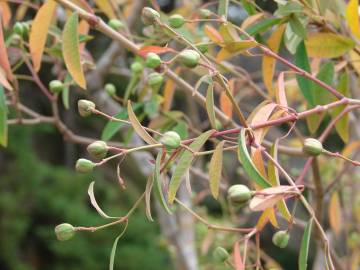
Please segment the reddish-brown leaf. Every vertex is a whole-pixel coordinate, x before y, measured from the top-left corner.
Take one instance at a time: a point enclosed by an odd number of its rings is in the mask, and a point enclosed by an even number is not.
[[[161,54],[169,52],[175,52],[175,50],[169,47],[151,46],[145,46],[141,48],[140,47],[139,54],[140,55],[144,57],[149,53],[152,52],[152,53]]]
[[[234,251],[234,259],[235,269],[238,270],[243,270],[245,269],[245,265],[244,265],[240,252],[240,248],[239,243],[237,240],[234,244],[233,253]]]
[[[13,75],[11,69],[11,68],[8,57],[6,46],[3,34],[3,30],[2,21],[0,21],[0,65],[4,71],[8,80],[11,81],[13,80]]]
[[[211,41],[221,46],[223,45],[224,41],[223,37],[221,35],[216,29],[209,25],[205,25],[204,30],[205,34],[208,36]]]

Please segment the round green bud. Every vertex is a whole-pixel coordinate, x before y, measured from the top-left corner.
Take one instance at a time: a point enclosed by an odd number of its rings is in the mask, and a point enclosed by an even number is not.
[[[192,50],[188,49],[181,52],[180,51],[179,58],[182,64],[190,68],[193,68],[197,66],[199,62],[200,58],[200,54],[194,50]]]
[[[319,141],[313,138],[308,138],[304,140],[303,152],[311,156],[316,156],[322,153],[323,149],[322,143]]]
[[[97,159],[102,159],[107,155],[108,149],[107,144],[103,141],[96,141],[88,145],[87,150],[89,154],[93,157]]]
[[[244,203],[248,201],[252,197],[252,193],[248,187],[244,185],[240,184],[239,184],[231,186],[228,190],[228,197],[229,201],[235,205],[239,205]]]
[[[185,23],[185,20],[183,16],[178,14],[175,14],[169,17],[169,25],[174,28],[178,28],[182,27]]]
[[[70,224],[66,223],[64,223],[57,225],[55,228],[55,232],[57,239],[61,241],[65,241],[70,240],[74,236],[76,231],[74,227]]]
[[[13,32],[18,35],[21,36],[23,36],[25,28],[24,30],[24,28],[23,24],[20,22],[16,22],[13,27]]]
[[[143,65],[139,62],[135,62],[131,64],[131,69],[133,73],[138,74],[142,72],[143,70]]]
[[[164,133],[162,138],[160,139],[160,143],[162,143],[165,147],[170,149],[174,149],[180,146],[181,140],[181,138],[177,132],[173,131],[169,131]]]
[[[124,27],[124,26],[123,22],[117,19],[112,19],[108,22],[109,28],[110,26],[113,30],[117,31]]]
[[[149,7],[144,7],[142,11],[141,18],[144,24],[146,25],[150,25],[155,24],[158,19],[160,19],[160,14],[155,10]]]
[[[115,96],[116,94],[116,87],[113,85],[115,84],[109,83],[107,84],[106,84],[104,88],[108,95],[111,96]]]
[[[95,103],[92,103],[94,102],[87,100],[83,99],[78,101],[78,110],[79,114],[83,117],[87,117],[87,116],[91,115],[93,109],[95,109]]]
[[[51,80],[49,84],[49,88],[51,92],[57,94],[55,93],[59,93],[64,90],[64,85],[61,81],[57,80]]]
[[[28,34],[30,30],[30,23],[26,22],[22,22],[23,30],[23,34]]]
[[[75,167],[77,172],[83,173],[87,173],[92,171],[95,166],[95,163],[87,159],[81,158],[77,160]]]
[[[210,17],[211,15],[211,11],[207,9],[200,9],[199,13],[200,17],[205,19]]]
[[[272,241],[274,245],[280,248],[285,248],[288,244],[290,236],[289,235],[287,231],[283,230],[276,232],[273,236]]]
[[[162,85],[164,79],[163,75],[160,74],[156,72],[152,72],[154,73],[149,74],[148,79],[148,85],[152,87],[153,88],[161,86],[161,83]]]
[[[151,52],[147,54],[146,58],[146,62],[145,62],[147,67],[150,68],[156,68],[160,66],[161,64],[161,58],[155,53]]]
[[[227,250],[225,248],[218,246],[218,248],[217,246],[213,252],[214,259],[219,262],[224,262],[229,258],[229,254]]]

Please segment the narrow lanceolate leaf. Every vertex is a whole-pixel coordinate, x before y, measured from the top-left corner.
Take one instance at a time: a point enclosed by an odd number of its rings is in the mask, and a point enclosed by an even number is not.
[[[110,256],[109,269],[109,270],[113,270],[114,268],[114,263],[116,251],[117,246],[119,239],[123,236],[126,231],[128,224],[128,222],[126,222],[123,230],[116,238],[113,244]]]
[[[218,11],[218,15],[222,17],[226,20],[227,18],[228,9],[229,5],[229,0],[219,0]]]
[[[182,178],[189,168],[194,158],[194,154],[187,150],[184,150],[184,151],[180,157],[177,165],[171,178],[168,193],[168,200],[171,204],[174,201],[176,194],[177,191],[180,186]],[[208,139],[210,138],[211,134],[213,134],[214,130],[210,130],[206,132],[197,137],[189,146],[189,148],[193,150],[194,152],[198,152]]]
[[[285,72],[281,72],[278,77],[278,87],[276,93],[276,99],[277,103],[285,108],[289,107],[288,106],[286,95],[285,86],[285,77],[284,79]]]
[[[112,19],[116,18],[116,15],[112,3],[111,5],[111,0],[94,0],[95,4],[98,6],[101,11],[105,13],[108,18]]]
[[[141,125],[136,116],[132,108],[131,103],[132,102],[128,101],[128,107],[127,105],[129,119],[135,131],[143,140],[149,144],[157,144],[157,141],[150,136],[147,132]]]
[[[73,13],[69,18],[65,24],[62,36],[63,43],[62,46],[64,61],[67,69],[76,83],[82,88],[86,89],[86,82],[81,63],[79,46],[78,27],[78,13]]]
[[[89,195],[92,206],[94,207],[101,217],[102,216],[104,218],[110,218],[115,219],[113,218],[118,218],[120,217],[115,217],[107,215],[100,207],[97,202],[95,198],[94,191],[94,187],[95,181],[94,181],[90,183],[88,190],[88,195]]]
[[[240,131],[239,138],[238,157],[245,171],[249,176],[251,181],[252,180],[258,185],[264,188],[267,188],[272,186],[262,177],[262,176],[253,163],[249,154],[246,144],[246,129],[243,129]]]
[[[210,189],[212,194],[215,199],[217,199],[219,194],[219,189],[221,177],[222,168],[223,160],[223,151],[224,141],[221,141],[216,147],[210,161],[209,168],[209,173]]]
[[[314,33],[316,34],[309,35],[305,42],[308,54],[310,57],[321,58],[334,58],[339,57],[343,55],[351,50],[356,46],[353,40],[347,37],[341,35],[330,33]]]
[[[153,176],[155,185],[155,194],[160,203],[167,213],[172,214],[172,212],[169,207],[164,196],[161,179],[160,173],[161,165],[161,158],[163,153],[164,152],[160,151],[156,159],[155,167]]]
[[[313,82],[308,79],[303,77],[304,76],[296,75],[297,82],[299,86],[300,90],[308,103],[309,107],[313,107],[314,103],[312,94]],[[298,46],[295,55],[295,64],[299,67],[308,72],[311,73],[311,69],[309,61],[308,56],[304,42],[302,41]]]
[[[3,87],[0,86],[0,145],[1,145],[5,147],[7,146],[8,136],[7,115],[8,111],[6,103],[5,94]]]
[[[212,127],[212,128],[216,129],[216,122],[214,106],[214,97],[213,88],[213,84],[209,84],[207,89],[206,98],[206,108],[210,123]]]
[[[4,71],[8,80],[11,81],[13,80],[13,76],[11,68],[8,57],[7,50],[3,33],[3,27],[1,19],[0,21],[0,65],[1,67]]]
[[[346,11],[346,18],[351,31],[353,35],[359,39],[360,39],[360,32],[359,13],[359,8],[358,10],[359,4],[359,0],[350,0],[348,3]]]
[[[262,196],[254,196],[251,200],[249,204],[249,208],[253,211],[263,211],[270,208],[274,207],[284,196],[281,194],[276,194],[278,195]]]
[[[338,236],[341,230],[342,220],[341,210],[338,192],[334,192],[331,197],[329,204],[328,212],[329,222],[332,229]]]
[[[310,242],[311,234],[313,219],[310,219],[305,228],[301,243],[299,258],[298,263],[299,270],[306,270],[307,268],[307,264],[309,248]]]
[[[240,253],[240,246],[238,241],[236,241],[234,245],[233,253],[234,257],[235,270],[244,270],[245,268],[245,266]]]
[[[275,228],[279,228],[279,225],[277,221],[276,216],[274,209],[273,207],[269,208],[265,209],[259,218],[257,224],[256,223],[256,228],[258,231],[262,231],[262,230],[268,222],[269,220]]]
[[[213,27],[209,25],[205,25],[204,30],[205,34],[208,36],[211,41],[219,45],[223,44],[224,42],[224,40],[220,33],[214,28]]]
[[[153,182],[154,178],[151,176],[149,176],[146,184],[145,195],[145,199],[146,215],[149,221],[153,222],[154,221],[151,214],[151,191],[153,186]]]
[[[29,38],[29,45],[31,56],[35,70],[38,71],[40,70],[42,57],[44,50],[48,33],[49,27],[53,18],[54,18],[54,14],[56,7],[56,2],[53,0],[49,0],[44,3],[38,11],[32,23],[31,30]]]
[[[275,71],[276,60],[272,57],[265,55],[264,55],[262,59],[262,70],[263,80],[266,87],[271,97],[272,96],[273,96],[275,92],[273,86],[273,79]],[[285,27],[285,25],[281,25],[272,33],[268,40],[268,46],[272,51],[277,52],[279,51],[280,46]]]

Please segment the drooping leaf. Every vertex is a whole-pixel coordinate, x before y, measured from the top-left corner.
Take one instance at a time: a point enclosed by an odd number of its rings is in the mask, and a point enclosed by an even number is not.
[[[143,140],[149,144],[157,144],[157,141],[149,135],[149,133],[142,127],[133,110],[130,101],[128,101],[128,107],[127,105],[129,119],[135,131]]]
[[[161,164],[161,158],[163,153],[164,152],[160,151],[157,156],[155,165],[154,172],[153,176],[155,184],[155,194],[158,200],[167,213],[172,214],[172,212],[169,207],[164,196],[161,180],[160,174]]]
[[[86,82],[81,63],[79,46],[78,27],[78,15],[75,11],[68,19],[64,27],[62,38],[63,42],[62,46],[64,61],[67,69],[70,74],[76,83],[82,88],[86,89]]]
[[[356,46],[353,40],[347,37],[341,35],[330,33],[316,33],[308,36],[305,41],[307,52],[310,57],[319,58],[334,58],[339,57],[343,55],[351,50]]]
[[[88,194],[92,205],[99,214],[101,216],[104,218],[113,219],[120,218],[118,217],[110,216],[105,213],[100,207],[97,202],[95,198],[94,191],[94,187],[95,181],[94,181],[90,183],[88,190]]]
[[[271,208],[275,206],[279,201],[283,199],[283,195],[279,194],[275,195],[265,196],[254,196],[251,200],[249,204],[249,208],[253,211],[263,211],[269,208]]]
[[[177,165],[172,175],[170,182],[168,193],[168,200],[171,204],[174,201],[176,194],[177,191],[180,186],[182,178],[186,172],[189,168],[194,158],[194,157],[193,153],[189,152],[188,150],[184,150],[180,157]],[[197,137],[189,146],[189,148],[190,148],[195,152],[199,151],[200,149],[210,137],[212,133],[213,135],[214,130],[210,130],[206,132]]]
[[[265,55],[264,55],[262,59],[262,70],[263,80],[266,87],[268,91],[270,96],[273,96],[275,92],[273,88],[273,79],[275,71],[276,61],[276,59],[272,57]],[[285,29],[285,25],[281,25],[272,33],[267,42],[268,46],[273,52],[277,53],[279,50],[283,34]]]
[[[110,2],[112,0],[94,0],[95,4],[98,6],[101,11],[105,13],[108,18],[112,19],[116,18],[116,15],[113,6]]]
[[[126,222],[123,230],[116,238],[113,244],[110,256],[109,266],[109,270],[113,270],[114,266],[114,262],[115,258],[116,250],[119,239],[123,236],[126,231],[128,224],[128,222]]]
[[[307,268],[308,255],[310,242],[312,227],[313,219],[310,219],[305,228],[301,243],[300,251],[299,255],[298,264],[299,270],[306,270]]]
[[[33,64],[36,72],[40,71],[42,57],[44,50],[49,29],[52,20],[53,20],[56,7],[56,2],[53,0],[49,0],[44,3],[40,8],[37,13],[32,23],[31,30],[29,37],[29,46]]]
[[[213,84],[209,84],[207,89],[206,98],[206,108],[210,123],[212,127],[212,128],[216,129],[216,120],[214,106],[214,96],[213,89],[214,85]]]
[[[359,13],[359,0],[350,0],[348,3],[346,10],[346,16],[347,22],[353,35],[359,39],[360,39],[360,32]]]
[[[209,25],[205,25],[204,30],[205,34],[208,36],[211,41],[219,45],[224,43],[224,41],[221,35],[216,29]]]
[[[225,142],[221,141],[216,147],[210,161],[209,168],[209,175],[210,189],[213,196],[216,200],[218,197],[222,170],[223,158],[223,147]]]
[[[336,234],[337,235],[339,235],[340,232],[342,227],[342,219],[341,210],[338,192],[334,192],[331,196],[329,204],[328,211],[329,223],[332,229]]]
[[[233,248],[234,258],[235,270],[244,270],[245,268],[245,266],[240,253],[240,246],[238,241],[237,240],[234,244],[234,250]]]
[[[229,6],[229,0],[219,0],[218,11],[218,15],[222,17],[226,20],[227,19],[227,15]]]
[[[174,52],[174,49],[173,49],[169,47],[163,47],[151,45],[147,46],[145,46],[140,48],[138,53],[142,56],[146,56],[148,53],[152,52],[157,54],[161,54],[169,52]]]
[[[4,146],[5,147],[7,146],[8,138],[8,134],[7,117],[8,111],[6,103],[5,93],[3,88],[4,87],[0,86],[0,145]]]
[[[240,132],[239,137],[238,158],[241,163],[242,164],[245,171],[249,176],[251,181],[253,181],[260,186],[264,188],[271,187],[271,186],[262,176],[253,163],[248,152],[246,144],[246,129],[242,129]]]
[[[256,223],[256,228],[258,231],[262,231],[262,230],[268,222],[269,221],[271,221],[271,224],[276,228],[280,227],[279,226],[277,221],[275,212],[273,207],[265,209],[259,218],[257,224]]]
[[[148,220],[152,222],[154,221],[152,217],[151,210],[151,193],[154,181],[154,177],[150,176],[149,176],[147,180],[145,192],[145,208],[146,215]]]

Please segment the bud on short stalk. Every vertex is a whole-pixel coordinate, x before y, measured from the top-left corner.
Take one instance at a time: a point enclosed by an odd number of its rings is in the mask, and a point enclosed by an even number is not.
[[[97,159],[102,159],[107,155],[108,149],[107,144],[103,141],[96,141],[88,145],[87,150],[89,154],[93,157]]]
[[[308,138],[304,140],[303,152],[311,156],[316,156],[322,153],[323,151],[323,147],[321,142],[313,138]]]
[[[25,28],[24,30],[24,28],[23,24],[20,22],[16,22],[13,27],[13,32],[21,37],[23,36]]]
[[[147,54],[146,58],[146,62],[145,62],[147,67],[150,68],[156,68],[160,66],[161,64],[161,58],[155,53],[151,52]]]
[[[215,248],[214,252],[213,253],[214,259],[219,262],[224,262],[229,258],[229,254],[227,250],[225,248],[218,246],[220,247]]]
[[[179,53],[179,56],[178,56],[181,63],[187,67],[192,68],[196,67],[198,65],[200,58],[200,54],[194,50],[187,49]]]
[[[169,131],[165,133],[164,133],[163,137],[160,139],[160,143],[162,143],[166,148],[170,149],[174,149],[180,146],[181,140],[179,134],[173,131]]]
[[[65,241],[70,240],[74,236],[76,231],[74,227],[70,224],[66,223],[64,223],[57,225],[55,228],[55,232],[57,239],[61,241]]]
[[[144,67],[143,66],[140,62],[135,62],[131,64],[131,71],[135,74],[140,74],[142,72]]]
[[[83,99],[78,101],[78,111],[81,116],[86,117],[90,115],[91,115],[93,109],[94,111],[95,107],[95,103],[92,102],[88,100]]]
[[[78,159],[75,166],[77,172],[84,173],[88,173],[92,171],[95,166],[95,163],[87,159],[81,158],[82,159]]]
[[[143,7],[141,18],[144,24],[147,25],[151,25],[155,24],[158,19],[160,19],[160,14],[155,10],[149,7],[145,7],[144,9]]]
[[[178,28],[182,27],[185,23],[185,20],[183,16],[178,14],[175,14],[169,17],[169,25],[174,28]]]
[[[228,198],[231,203],[235,205],[241,205],[251,199],[252,195],[253,192],[246,186],[244,185],[238,184],[231,186],[228,190]]]
[[[289,239],[290,237],[288,232],[284,230],[283,230],[276,232],[273,236],[272,241],[274,245],[280,248],[284,248],[288,245]]]
[[[156,72],[149,74],[148,79],[148,84],[150,87],[155,88],[160,87],[163,82],[164,79],[162,75]]]
[[[108,95],[111,96],[115,96],[116,94],[116,86],[115,88],[114,84],[109,83],[107,84],[106,84],[104,88]]]
[[[49,88],[51,92],[55,94],[59,93],[64,90],[64,85],[61,81],[57,80],[52,80],[49,84]]]

